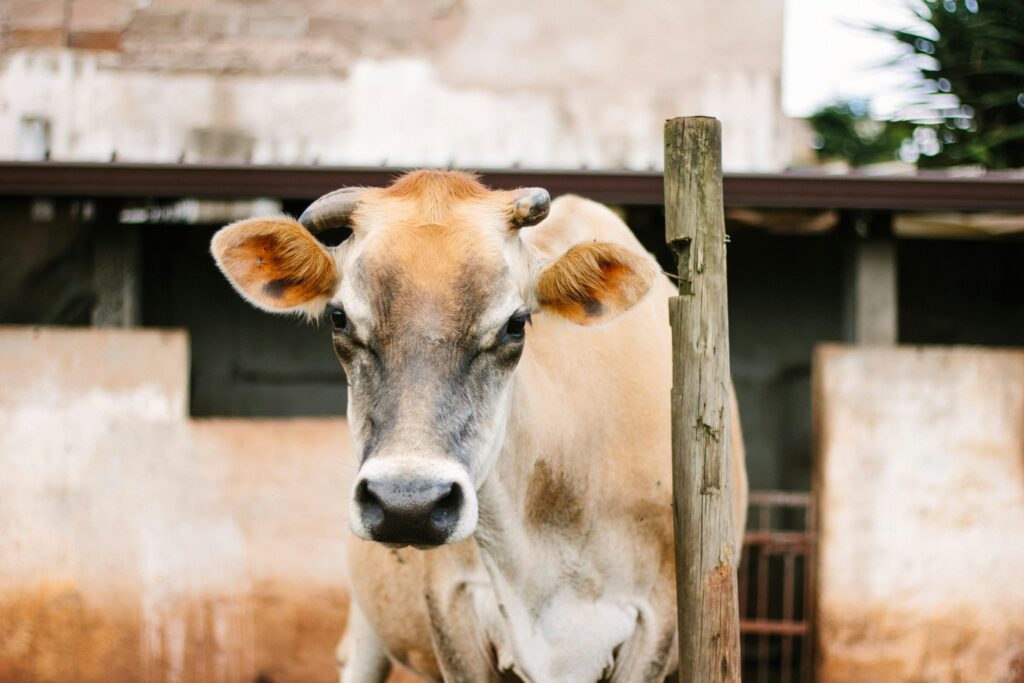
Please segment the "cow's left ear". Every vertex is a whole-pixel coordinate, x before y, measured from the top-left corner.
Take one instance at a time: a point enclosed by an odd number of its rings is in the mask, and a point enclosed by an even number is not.
[[[615,244],[603,242],[576,244],[558,259],[541,270],[536,285],[536,298],[541,307],[578,324],[589,325],[610,320],[632,307],[650,290],[658,271],[650,258]]]

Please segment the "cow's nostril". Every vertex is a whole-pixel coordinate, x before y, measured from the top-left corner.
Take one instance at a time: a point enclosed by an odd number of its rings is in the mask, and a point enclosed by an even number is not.
[[[439,528],[448,531],[457,523],[459,514],[463,503],[463,495],[459,484],[453,482],[448,493],[438,499],[431,513],[432,522]]]
[[[370,526],[375,526],[383,523],[385,516],[384,508],[379,498],[370,488],[368,480],[363,479],[357,486],[355,495],[356,501],[359,505],[361,510],[364,523]]]
[[[353,498],[358,510],[360,525],[368,537],[385,543],[406,544],[426,547],[443,544],[459,524],[465,503],[466,493],[461,485],[451,481],[436,481],[397,477],[373,479],[367,477],[360,480],[355,488]]]

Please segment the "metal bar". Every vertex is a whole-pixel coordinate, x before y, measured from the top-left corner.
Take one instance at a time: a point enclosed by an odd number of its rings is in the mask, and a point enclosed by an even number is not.
[[[747,634],[779,635],[802,636],[807,635],[807,624],[801,621],[783,622],[781,621],[754,619],[748,620],[741,620],[741,629]]]
[[[198,197],[270,197],[307,200],[343,185],[383,185],[404,169],[303,166],[97,163],[71,162],[0,162],[0,195],[43,196],[107,196],[161,198]],[[780,174],[727,174],[722,182],[726,207],[919,210],[1024,211],[1024,175],[990,173],[979,177],[961,178],[944,175],[889,176],[829,175],[818,173],[788,173]],[[554,195],[572,192],[610,203],[660,206],[663,202],[663,178],[659,172],[554,170],[495,170],[482,172],[485,182],[499,188],[532,185],[544,186]]]
[[[814,680],[814,653],[817,645],[814,627],[816,618],[816,544],[811,543],[804,557],[804,600],[803,617],[808,629],[808,636],[804,641],[802,651],[802,673],[803,681],[810,683]],[[812,496],[805,511],[805,527],[809,538],[816,538],[817,531],[816,518],[816,505]]]
[[[752,530],[744,535],[745,551],[740,571],[743,617],[740,624],[749,671],[753,680],[813,681],[814,630],[813,625],[815,527],[816,523],[814,501],[811,494],[795,492],[757,491],[749,495]],[[777,519],[777,509],[798,509],[804,529],[798,531],[773,531],[786,520]],[[781,609],[774,615],[772,598],[777,595],[780,599]],[[796,604],[799,580],[804,584],[799,586],[803,600],[800,610]],[[779,574],[772,566],[775,557],[779,558]]]
[[[762,544],[758,556],[757,579],[757,601],[756,618],[758,622],[768,622],[768,572],[770,555]],[[768,665],[769,643],[768,634],[760,630],[758,641],[758,682],[763,683],[768,679]],[[770,536],[771,507],[763,505],[758,508],[758,533]]]
[[[746,616],[745,611],[748,601],[748,594],[749,596],[747,574],[749,573],[750,565],[750,553],[744,551],[738,571],[738,591],[739,601],[738,603],[741,619]],[[744,546],[749,548],[745,541]]]
[[[749,495],[749,504],[752,506],[766,506],[798,507],[805,508],[810,502],[812,494],[801,492],[773,491],[752,491]]]
[[[793,623],[793,603],[795,596],[795,563],[793,551],[784,553],[783,560],[783,590],[782,607],[783,613],[782,618],[783,622]],[[782,679],[785,683],[790,683],[792,676],[792,656],[793,634],[783,634],[781,651],[782,661],[781,665]]]
[[[766,531],[757,530],[755,531],[747,532],[744,536],[745,543],[749,544],[770,546],[774,548],[791,547],[806,548],[812,543],[805,532],[798,532]]]
[[[742,624],[749,616],[751,595],[750,590],[750,578],[752,563],[753,548],[744,543],[741,561],[738,571],[738,592],[740,596],[738,607],[741,621],[741,659],[745,661],[752,659],[753,646],[750,635],[742,628]]]

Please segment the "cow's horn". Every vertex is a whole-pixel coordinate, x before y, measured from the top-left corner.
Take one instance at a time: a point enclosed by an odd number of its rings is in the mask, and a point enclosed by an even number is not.
[[[299,218],[299,222],[308,230],[314,234],[334,228],[348,226],[352,213],[358,204],[359,198],[366,188],[356,187],[346,187],[334,191],[322,196],[305,209]]]
[[[548,214],[551,202],[549,194],[544,188],[522,188],[515,192],[512,208],[512,226],[517,229],[534,225],[542,221]]]

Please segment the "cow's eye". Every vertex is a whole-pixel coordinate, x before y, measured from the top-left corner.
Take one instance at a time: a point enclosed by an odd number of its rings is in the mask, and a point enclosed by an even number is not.
[[[525,328],[530,319],[529,313],[518,313],[511,317],[506,325],[505,331],[508,337],[515,339],[522,339],[525,334]]]
[[[335,330],[343,330],[347,324],[347,317],[343,309],[335,308],[330,310],[329,315],[332,325]]]

